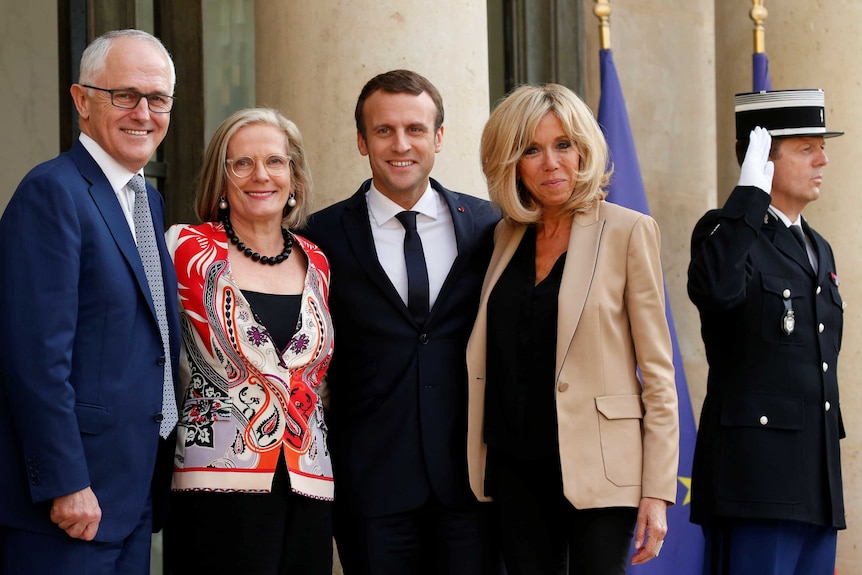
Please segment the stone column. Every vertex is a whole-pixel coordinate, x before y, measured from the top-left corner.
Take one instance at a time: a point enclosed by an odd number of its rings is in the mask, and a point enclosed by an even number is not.
[[[255,3],[256,65],[257,104],[278,108],[301,128],[308,150],[318,208],[350,196],[370,174],[367,159],[357,151],[354,115],[355,102],[365,82],[378,73],[399,68],[411,69],[427,77],[442,93],[445,113],[443,146],[431,175],[450,189],[483,197],[488,197],[478,158],[480,134],[489,113],[486,0],[436,0],[432,2],[392,2],[388,0],[323,0],[316,2],[284,0]]]
[[[862,388],[857,383],[862,366],[862,272],[858,247],[862,243],[858,158],[862,152],[862,110],[859,106],[860,93],[858,67],[862,44],[857,25],[862,19],[862,5],[851,0],[832,0],[828,2],[811,2],[807,0],[766,0],[765,51],[768,55],[773,89],[823,88],[826,96],[826,120],[828,128],[847,131],[845,136],[826,140],[826,151],[831,163],[825,168],[820,198],[805,209],[804,213],[810,224],[829,240],[835,253],[843,299],[848,303],[845,311],[843,340],[838,369],[842,412],[847,435],[841,446],[843,462],[845,503],[848,529],[839,533],[837,570],[839,574],[856,572],[862,561],[862,548],[858,544],[862,535],[862,421],[856,414],[862,412]],[[752,21],[748,18],[749,2],[716,2],[717,55],[717,106],[719,137],[719,204],[726,198],[736,181],[738,170],[733,153],[734,134],[733,93],[751,90]]]

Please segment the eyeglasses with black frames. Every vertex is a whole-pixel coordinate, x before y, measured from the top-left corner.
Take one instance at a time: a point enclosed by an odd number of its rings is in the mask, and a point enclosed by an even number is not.
[[[112,105],[119,108],[131,110],[136,108],[142,98],[146,99],[147,105],[150,112],[157,113],[169,113],[172,109],[176,97],[160,94],[145,94],[130,90],[124,89],[107,89],[89,85],[81,84],[82,87],[109,93],[111,98]]]
[[[230,167],[231,172],[238,178],[244,178],[248,177],[254,172],[257,160],[249,156],[240,156],[238,157],[226,160],[226,164]],[[279,176],[289,171],[290,165],[290,160],[287,156],[279,154],[271,154],[262,159],[264,167],[270,176]]]

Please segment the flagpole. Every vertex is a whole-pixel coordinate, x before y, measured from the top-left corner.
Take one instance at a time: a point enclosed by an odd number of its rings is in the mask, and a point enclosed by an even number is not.
[[[750,17],[754,22],[754,35],[753,39],[754,45],[754,53],[758,54],[765,53],[765,30],[763,24],[768,15],[768,11],[764,5],[764,0],[752,0],[752,8],[749,13]]]
[[[593,11],[595,15],[600,21],[599,27],[600,39],[600,46],[602,50],[611,50],[610,31],[610,21],[611,7],[608,0],[595,0],[595,5]]]

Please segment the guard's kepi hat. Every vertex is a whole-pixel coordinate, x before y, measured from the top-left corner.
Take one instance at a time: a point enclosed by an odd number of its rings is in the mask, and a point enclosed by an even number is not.
[[[735,95],[736,140],[748,140],[752,129],[757,126],[765,127],[772,137],[791,137],[820,136],[827,138],[844,135],[844,131],[827,131],[825,123],[825,97],[822,89],[800,89],[796,90],[783,90],[742,93]]]

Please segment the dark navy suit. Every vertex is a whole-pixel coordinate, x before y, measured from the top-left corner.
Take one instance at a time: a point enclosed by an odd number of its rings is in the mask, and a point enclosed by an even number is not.
[[[0,319],[0,526],[67,537],[48,517],[53,499],[91,486],[103,513],[95,541],[118,541],[128,536],[140,519],[151,493],[157,506],[168,489],[171,465],[161,466],[155,477],[162,395],[164,353],[146,277],[127,219],[105,175],[79,141],[68,152],[36,167],[23,179],[0,220],[0,299],[4,306]],[[175,272],[164,242],[164,204],[157,190],[147,187],[161,259],[173,366],[178,366],[179,336]]]
[[[699,310],[709,369],[707,393],[700,420],[693,463],[691,520],[705,526],[717,520],[768,520],[791,521],[837,529],[845,528],[839,441],[844,435],[837,376],[843,325],[843,306],[833,252],[823,237],[803,222],[804,230],[812,242],[820,264],[815,275],[805,253],[784,223],[768,210],[771,196],[754,187],[737,187],[722,209],[708,212],[694,228],[688,280],[689,297]]]
[[[331,393],[328,420],[336,486],[336,516],[353,519],[376,518],[415,511],[433,498],[448,509],[467,510],[477,505],[468,485],[466,470],[466,343],[476,315],[482,281],[491,254],[493,229],[500,213],[485,200],[449,191],[431,179],[432,188],[445,199],[452,217],[458,253],[425,325],[418,325],[378,261],[371,230],[365,196],[372,182],[368,179],[352,197],[312,215],[305,234],[321,248],[331,262],[330,307],[336,332],[336,346],[328,377]],[[336,537],[346,572],[351,574],[344,533],[361,538],[351,531],[362,527],[336,524]],[[424,245],[426,253],[435,247]]]

